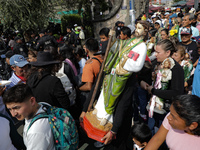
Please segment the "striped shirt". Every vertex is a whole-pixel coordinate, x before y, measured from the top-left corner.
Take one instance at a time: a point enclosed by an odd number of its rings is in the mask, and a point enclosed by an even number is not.
[[[19,82],[24,83],[19,77],[18,78],[14,72],[13,73],[10,79],[8,80],[12,82],[8,85],[6,87],[7,90],[14,86],[18,84]]]

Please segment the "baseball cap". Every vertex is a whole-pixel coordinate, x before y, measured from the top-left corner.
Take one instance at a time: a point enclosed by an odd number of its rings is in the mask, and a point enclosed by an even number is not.
[[[175,13],[171,15],[170,18],[170,19],[173,18],[177,18],[177,13],[176,15]]]
[[[22,40],[22,38],[18,36],[17,35],[14,39],[14,41],[21,40]]]
[[[17,55],[13,55],[10,59],[10,65],[12,65],[10,66],[15,65],[19,67],[23,67],[29,63],[22,55],[15,54]]]
[[[101,41],[99,45],[99,51],[94,54],[95,55],[105,54],[108,42],[109,41],[102,41],[104,42]]]
[[[183,27],[181,30],[181,34],[192,34],[192,32],[191,28],[189,28]]]
[[[7,55],[3,54],[2,53],[1,58],[5,59],[3,58],[6,58],[6,56]]]
[[[199,44],[200,42],[200,36],[196,36],[198,37],[192,37],[192,39],[195,39]]]
[[[156,20],[155,24],[156,23],[158,23],[160,26],[161,28],[162,24],[160,20]]]

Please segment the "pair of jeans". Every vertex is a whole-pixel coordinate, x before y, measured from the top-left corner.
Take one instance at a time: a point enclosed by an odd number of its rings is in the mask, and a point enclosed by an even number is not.
[[[139,86],[137,89],[137,97],[139,101],[140,113],[141,114],[146,114],[146,108],[148,100],[147,99],[148,92],[147,91],[143,89]]]
[[[139,121],[139,110],[141,115],[142,114],[145,115],[147,111],[146,112],[146,108],[148,100],[147,98],[148,92],[140,87],[141,86],[137,86],[135,94],[133,98],[133,102],[134,114],[134,121]],[[139,107],[140,109],[137,108]]]
[[[161,126],[164,119],[167,114],[159,114],[154,112],[153,118],[150,118],[149,116],[148,121],[148,125],[151,131],[152,131],[152,135],[156,134],[155,133],[154,127],[160,128],[160,126]]]

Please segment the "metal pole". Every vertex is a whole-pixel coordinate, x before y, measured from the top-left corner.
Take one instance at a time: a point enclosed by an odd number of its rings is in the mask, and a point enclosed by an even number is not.
[[[135,0],[130,0],[131,2],[131,8],[130,12],[131,16],[131,25],[133,25],[134,27],[135,23],[135,6],[134,8],[135,4]]]
[[[134,10],[134,6],[135,0],[131,0],[131,9]]]
[[[199,0],[195,0],[194,7],[197,11]]]

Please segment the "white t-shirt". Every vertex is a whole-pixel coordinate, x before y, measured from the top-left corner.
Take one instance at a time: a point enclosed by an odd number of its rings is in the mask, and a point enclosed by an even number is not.
[[[38,119],[38,120],[34,122],[28,131],[27,133],[27,130],[32,119],[27,120],[26,118],[25,120],[25,124],[24,128],[23,137],[24,143],[27,149],[28,150],[55,150],[53,135],[51,128],[49,124],[48,118],[41,118],[43,119]],[[36,114],[43,112],[45,112],[44,111],[41,106]]]
[[[12,143],[10,136],[10,124],[9,120],[5,119],[7,118],[0,117],[0,150],[17,150]]]
[[[85,38],[85,35],[83,31],[81,30],[79,34],[79,38],[82,40],[86,39]]]
[[[15,41],[11,39],[8,44],[8,46],[13,47],[15,47],[13,46],[17,43]]]
[[[84,58],[82,58],[78,63],[80,67],[80,74],[82,74],[83,67],[85,66],[86,59]]]

